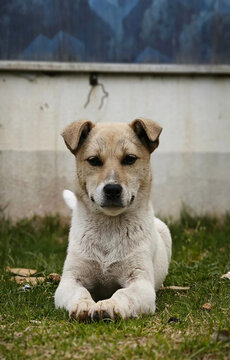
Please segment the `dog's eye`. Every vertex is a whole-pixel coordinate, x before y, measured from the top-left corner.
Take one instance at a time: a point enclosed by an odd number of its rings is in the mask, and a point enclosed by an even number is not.
[[[137,159],[138,158],[134,155],[126,155],[122,161],[122,165],[131,165],[135,163]]]
[[[88,163],[92,166],[98,166],[98,167],[103,165],[103,164],[100,158],[96,156],[95,157],[93,156],[91,157],[90,157],[87,159]]]

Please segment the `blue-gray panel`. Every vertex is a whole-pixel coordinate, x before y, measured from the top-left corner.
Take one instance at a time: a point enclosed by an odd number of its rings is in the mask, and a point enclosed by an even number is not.
[[[6,0],[0,0],[0,60],[62,61],[79,62],[138,63],[213,64],[230,64],[230,0]]]

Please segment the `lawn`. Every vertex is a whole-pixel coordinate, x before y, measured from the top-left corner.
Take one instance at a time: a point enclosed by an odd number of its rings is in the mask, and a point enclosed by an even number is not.
[[[230,359],[230,280],[221,278],[222,274],[230,271],[230,216],[226,215],[220,219],[209,217],[192,217],[185,213],[179,222],[170,224],[173,240],[173,254],[169,274],[164,285],[188,286],[189,290],[174,290],[170,289],[160,290],[157,295],[157,309],[155,315],[126,321],[108,322],[81,324],[69,319],[66,311],[54,309],[53,296],[57,285],[49,281],[31,287],[31,290],[22,291],[22,286],[10,281],[11,275],[5,271],[6,266],[31,268],[39,271],[39,276],[45,276],[52,272],[61,273],[67,245],[68,227],[57,217],[37,218],[21,221],[13,225],[9,220],[1,219],[0,224],[0,359],[169,359]],[[211,303],[211,310],[202,308],[205,303]],[[227,330],[223,337],[221,330]]]

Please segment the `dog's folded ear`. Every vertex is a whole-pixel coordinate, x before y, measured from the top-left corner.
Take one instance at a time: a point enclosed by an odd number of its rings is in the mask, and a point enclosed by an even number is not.
[[[149,151],[151,153],[158,147],[159,143],[159,137],[161,133],[162,129],[158,124],[151,120],[142,118],[138,118],[131,122],[129,125],[134,131],[142,143]]]
[[[67,126],[62,133],[63,138],[68,149],[75,155],[84,141],[88,135],[90,131],[95,125],[91,122],[87,120],[79,120],[81,121],[76,121]]]

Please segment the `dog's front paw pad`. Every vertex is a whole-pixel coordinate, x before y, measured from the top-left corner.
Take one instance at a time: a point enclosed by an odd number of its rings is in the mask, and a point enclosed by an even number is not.
[[[123,317],[122,314],[115,301],[109,300],[103,300],[105,301],[100,301],[95,305],[93,309],[90,310],[89,314],[94,321],[105,320],[112,320],[116,319],[120,317]]]
[[[101,318],[105,320],[110,319],[111,319],[111,317],[108,312],[103,310],[101,316]]]
[[[94,305],[94,302],[90,301],[81,301],[75,308],[74,310],[70,312],[70,317],[74,319],[75,320],[82,322],[86,322],[91,320],[89,313],[90,308]]]
[[[99,310],[95,310],[92,314],[92,317],[93,321],[106,320],[111,320],[112,318],[112,317],[107,311],[103,310],[97,311]]]
[[[88,314],[88,311],[82,311],[79,315],[79,321],[83,321],[83,322],[91,320],[90,319],[90,318]]]
[[[88,313],[88,311],[84,310],[85,311],[81,311],[80,313],[75,312],[77,311],[71,313],[70,316],[72,318],[75,320],[82,322],[85,322],[90,321],[91,318],[90,317]]]
[[[99,311],[94,311],[92,315],[93,322],[94,321],[99,321],[100,320],[100,316]]]

